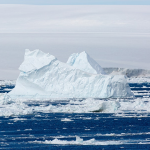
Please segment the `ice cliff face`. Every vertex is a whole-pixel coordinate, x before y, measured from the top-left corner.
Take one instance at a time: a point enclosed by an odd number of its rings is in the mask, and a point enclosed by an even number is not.
[[[69,58],[67,62],[69,65],[73,66],[78,69],[79,69],[88,73],[95,74],[104,74],[104,72],[101,66],[94,60],[84,51],[80,53],[73,53]]]
[[[40,98],[90,98],[88,97],[95,98],[110,98],[108,97],[116,98],[120,98],[129,97],[133,96],[130,90],[130,88],[124,76],[122,75],[106,75],[91,73],[89,73],[89,68],[87,72],[81,70],[82,66],[79,70],[75,67],[65,63],[63,63],[58,60],[53,56],[49,54],[46,54],[41,51],[37,50],[33,51],[26,50],[25,55],[24,61],[21,65],[19,69],[20,70],[20,74],[16,82],[16,86],[8,95],[15,98],[19,96],[27,98],[35,98],[33,97]],[[81,66],[83,62],[87,62],[83,60],[84,61],[80,64]],[[82,67],[85,68],[86,65]],[[95,67],[98,64],[96,63]],[[92,63],[94,64],[94,60]],[[85,59],[85,57],[82,58]]]

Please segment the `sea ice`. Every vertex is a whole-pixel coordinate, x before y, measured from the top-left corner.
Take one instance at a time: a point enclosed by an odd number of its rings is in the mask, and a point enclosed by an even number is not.
[[[24,61],[19,68],[20,74],[16,82],[16,86],[8,95],[12,98],[20,97],[29,98],[90,98],[88,97],[95,98],[119,98],[132,97],[133,95],[128,84],[124,75],[109,75],[95,74],[98,73],[102,73],[102,70],[100,66],[83,51],[79,56],[81,63],[81,65],[77,59],[75,55],[75,62],[74,64],[82,66],[79,70],[77,68],[68,64],[60,62],[59,60],[52,55],[46,54],[40,50],[36,50],[32,51],[26,50],[25,55]],[[88,70],[85,71],[87,65]],[[71,63],[74,60],[70,60]],[[88,64],[92,64],[91,66]]]
[[[66,100],[61,101],[53,99],[48,99],[47,101],[42,99],[39,102],[39,99],[34,99],[34,101],[27,99],[22,99],[18,98],[12,101],[10,98],[6,97],[6,94],[0,94],[0,116],[14,116],[32,114],[39,112],[46,113],[90,113],[94,112],[109,113],[116,113],[117,116],[121,116],[125,117],[127,115],[129,118],[129,114],[126,114],[127,112],[130,113],[131,117],[136,117],[136,114],[139,117],[139,113],[144,115],[145,117],[145,112],[150,112],[150,99],[148,98],[139,98],[130,100],[128,99],[116,99],[118,100],[110,99],[95,99],[91,98],[85,99],[77,99],[67,100],[67,103],[66,101]],[[71,118],[64,118],[60,121],[72,121],[75,119]],[[53,105],[54,101],[58,103],[60,105]],[[93,119],[91,118],[82,118],[81,116],[81,119]],[[27,105],[31,103],[33,105]],[[38,102],[38,106],[36,105]],[[131,114],[133,113],[137,113],[135,114]],[[66,103],[64,106],[65,101]]]
[[[74,121],[68,118],[65,118],[60,120],[65,122],[69,121]]]
[[[95,140],[95,138],[90,139],[88,140],[84,140],[81,138],[77,136],[76,135],[76,139],[75,141],[73,140],[69,141],[71,140],[64,140],[56,139],[52,140],[38,141],[36,140],[32,142],[28,142],[31,143],[46,144],[53,144],[57,145],[55,144],[62,145],[117,145],[132,144],[132,145],[137,144],[150,144],[150,140],[149,139],[143,140],[137,140],[139,139],[131,140],[132,139],[126,140]]]

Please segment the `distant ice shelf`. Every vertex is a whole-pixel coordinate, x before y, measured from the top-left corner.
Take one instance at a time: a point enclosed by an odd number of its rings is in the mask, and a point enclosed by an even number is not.
[[[140,79],[145,78],[150,78],[150,70],[138,69],[134,69],[120,68],[103,68],[104,72],[108,75],[114,75],[119,74],[117,75],[121,74],[119,75],[125,75],[129,78],[142,78]]]
[[[47,54],[39,50],[29,51],[31,50],[26,50],[24,60],[19,68],[20,74],[16,82],[16,86],[8,95],[12,98],[18,97],[31,98],[90,98],[121,98],[132,97],[133,95],[128,84],[124,75],[105,75],[103,70],[98,63],[91,58],[85,51],[79,54],[74,54],[69,57],[67,64],[60,61],[55,57],[53,55]]]

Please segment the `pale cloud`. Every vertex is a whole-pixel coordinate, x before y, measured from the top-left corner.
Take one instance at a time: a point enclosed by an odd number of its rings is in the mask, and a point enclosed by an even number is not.
[[[72,6],[60,6],[50,5],[46,6],[24,5],[0,5],[0,18],[1,22],[0,27],[0,33],[40,33],[45,32],[43,33],[52,32],[136,32],[145,33],[150,32],[150,6],[105,6],[101,5],[95,6],[78,6],[80,5],[75,6],[71,5]]]
[[[79,0],[54,0],[56,1],[52,0],[41,0],[43,1],[39,0],[0,0],[0,3],[3,4],[26,4],[43,5],[115,5],[113,4],[118,5],[146,5],[150,4],[149,0],[81,0],[83,1]]]

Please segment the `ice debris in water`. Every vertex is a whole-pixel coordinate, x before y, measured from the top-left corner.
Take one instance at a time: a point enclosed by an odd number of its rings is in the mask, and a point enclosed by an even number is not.
[[[65,122],[69,121],[74,121],[68,118],[65,118],[60,120]]]
[[[114,144],[112,145],[117,145],[125,143],[129,143],[129,141],[124,141],[126,142],[120,141],[114,141],[116,140],[108,141],[103,141],[105,140],[101,141],[95,140],[95,138],[90,139],[88,140],[84,140],[78,136],[76,136],[76,140],[74,141],[73,139],[72,141],[62,140],[56,139],[52,140],[38,141],[36,140],[32,142],[28,142],[30,143],[34,143],[45,144],[52,144],[67,145],[110,145]]]
[[[0,116],[8,116],[32,114],[36,112],[40,112],[47,113],[56,112],[81,113],[97,112],[112,113],[116,112],[119,108],[120,106],[119,102],[112,100],[113,101],[96,100],[91,98],[87,99],[79,100],[76,99],[68,101],[64,107],[64,104],[61,104],[59,100],[58,100],[58,104],[60,105],[52,105],[52,103],[49,103],[48,106],[45,100],[43,103],[41,99],[40,103],[42,103],[37,106],[35,106],[36,102],[30,100],[30,103],[34,104],[32,106],[28,105],[28,103],[29,99],[21,99],[19,98],[12,101],[12,99],[5,94],[1,94],[0,97],[0,108],[1,106],[0,112]],[[65,118],[60,121],[74,121],[68,118]],[[47,101],[51,102],[55,101],[56,102],[57,100],[47,100]],[[65,99],[64,101],[66,101]],[[62,100],[61,101],[62,103]]]
[[[16,82],[16,86],[8,95],[13,98],[19,97],[23,98],[82,98],[121,98],[132,97],[133,95],[128,84],[124,75],[103,75],[103,71],[101,67],[90,57],[84,52],[71,56],[67,63],[63,63],[58,60],[53,55],[47,54],[39,50],[29,51],[31,50],[26,50],[24,60],[19,68],[20,74]]]
[[[20,115],[33,114],[33,109],[35,109],[31,107],[27,107],[29,106],[24,103],[15,101],[11,102],[13,103],[7,103],[10,102],[6,100],[8,99],[2,99],[0,98],[1,99],[0,104],[1,109],[0,110],[0,116],[13,116]]]
[[[90,139],[88,140],[84,140],[81,138],[77,136],[76,135],[76,139],[75,141],[73,140],[64,140],[56,139],[52,140],[38,141],[36,140],[32,142],[28,142],[31,143],[46,144],[51,144],[66,145],[117,145],[130,144],[128,145],[133,144],[150,144],[150,141],[147,139],[145,140],[141,140],[137,139],[136,141],[136,139],[132,141],[132,140],[129,139],[128,141],[128,139],[124,140],[125,139],[121,140],[103,140],[105,139],[101,140],[95,140],[95,138]]]
[[[0,97],[0,116],[13,116],[31,114],[38,112],[47,113],[90,113],[94,112],[105,113],[116,113],[116,115],[126,116],[125,115],[126,112],[131,113],[135,112],[136,114],[140,113],[150,112],[150,102],[149,98],[140,98],[132,100],[124,99],[116,99],[118,100],[110,99],[94,99],[90,98],[86,99],[74,99],[70,100],[68,99],[66,103],[65,100],[61,101],[55,99],[43,100],[41,98],[40,102],[39,99],[33,101],[29,99],[21,99],[19,98],[12,101],[10,98],[5,96],[5,94],[1,94]],[[61,120],[62,121],[74,121],[70,118],[66,118]],[[55,105],[51,104],[55,101],[57,104],[57,100],[59,105]],[[32,105],[28,105],[28,101],[29,102],[32,103]],[[66,104],[62,104],[65,102]],[[38,106],[35,104],[39,104]]]
[[[13,103],[13,101],[7,93],[3,93],[5,94],[0,94],[0,104],[2,105],[4,105],[7,104],[5,105]]]

